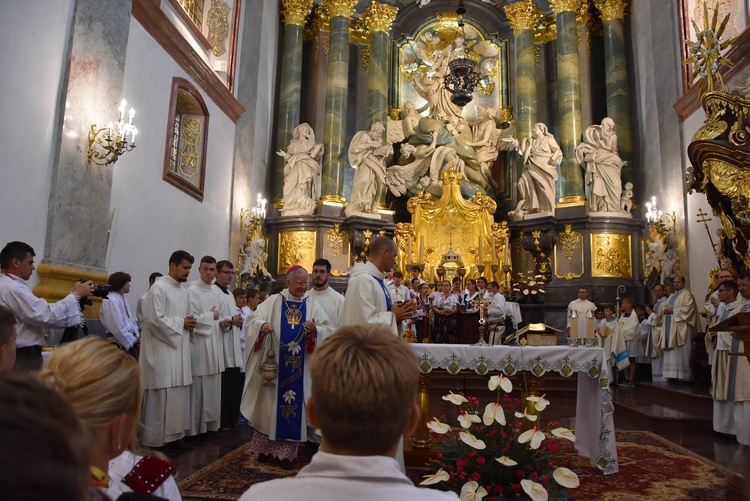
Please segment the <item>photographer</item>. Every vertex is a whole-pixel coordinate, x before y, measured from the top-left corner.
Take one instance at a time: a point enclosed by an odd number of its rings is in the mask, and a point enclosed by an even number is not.
[[[108,282],[110,289],[107,297],[102,302],[100,310],[100,319],[107,332],[113,336],[121,347],[138,360],[138,353],[140,342],[139,330],[134,317],[131,313],[127,301],[123,296],[130,292],[131,276],[123,272],[114,272],[109,278]]]
[[[76,326],[82,322],[79,300],[84,299],[94,290],[92,281],[74,283],[72,292],[58,302],[50,303],[35,296],[26,284],[35,268],[34,263],[35,252],[31,246],[22,242],[15,241],[7,244],[0,252],[0,304],[9,308],[17,318],[16,363],[13,370],[40,370],[42,365],[42,349],[45,344],[49,329]]]

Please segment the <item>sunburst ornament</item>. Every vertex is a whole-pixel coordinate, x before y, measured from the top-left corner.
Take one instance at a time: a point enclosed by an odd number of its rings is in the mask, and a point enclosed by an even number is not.
[[[700,88],[701,94],[705,83],[708,91],[714,91],[714,77],[718,82],[721,91],[727,91],[725,84],[720,71],[721,67],[731,68],[734,64],[727,58],[722,56],[722,51],[726,50],[736,40],[736,35],[725,41],[720,40],[730,19],[730,13],[726,14],[719,25],[718,23],[719,13],[718,3],[713,6],[713,14],[709,23],[709,9],[707,2],[704,2],[704,26],[701,32],[695,20],[691,20],[697,39],[685,42],[689,49],[690,56],[683,64],[692,64],[694,69],[688,83],[693,84],[697,79],[701,79]]]

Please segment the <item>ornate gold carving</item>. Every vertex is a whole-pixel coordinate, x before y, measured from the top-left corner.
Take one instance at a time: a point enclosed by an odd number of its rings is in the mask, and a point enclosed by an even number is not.
[[[325,236],[328,243],[329,247],[333,252],[333,256],[338,256],[342,253],[343,246],[347,239],[347,233],[341,229],[341,223],[334,223],[334,228],[330,229],[325,232]]]
[[[349,32],[349,39],[350,43],[355,44],[369,44],[369,33],[365,19],[362,17],[358,17],[352,19],[350,23]]]
[[[587,201],[586,197],[581,195],[576,195],[574,196],[569,196],[561,197],[560,202],[555,206],[558,208],[572,207],[586,205]]]
[[[564,278],[568,280],[582,276],[584,271],[583,235],[572,230],[572,224],[564,224],[565,231],[557,235],[557,241],[558,245],[555,246],[555,273],[558,278]],[[564,262],[558,258],[561,249],[564,253],[566,258]],[[573,261],[573,254],[577,250],[580,260]]]
[[[229,35],[229,14],[231,9],[227,3],[222,0],[212,0],[207,21],[209,30],[208,39],[212,46],[212,52],[217,58],[226,52],[226,40]]]
[[[107,283],[108,275],[91,271],[72,268],[65,266],[42,263],[37,266],[36,270],[40,280],[32,292],[37,296],[43,298],[50,302],[54,302],[64,298],[70,293],[72,284],[76,281],[82,278],[93,281],[96,283]],[[85,318],[90,319],[95,319],[99,318],[99,308],[103,299],[91,296],[89,298],[94,302],[93,306],[85,309],[83,313]]]
[[[282,0],[282,6],[281,15],[283,16],[285,25],[293,24],[294,25],[305,26],[305,22],[308,15],[312,12],[313,4],[313,0]]]
[[[339,195],[322,195],[319,201],[319,205],[330,204],[330,205],[341,204],[345,204],[346,202],[345,198]]]
[[[555,40],[557,36],[557,28],[554,14],[550,14],[545,16],[540,16],[536,25],[535,26],[535,42],[538,43],[547,42]]]
[[[362,61],[365,72],[368,72],[369,68],[370,50],[370,46],[366,45],[362,47]]]
[[[730,68],[734,65],[731,60],[722,56],[722,52],[729,48],[737,38],[737,34],[724,41],[720,40],[723,34],[731,15],[727,13],[719,25],[719,7],[715,4],[712,18],[709,22],[708,2],[703,2],[704,14],[703,19],[704,23],[703,30],[699,29],[695,19],[691,20],[696,36],[696,41],[686,40],[685,43],[688,47],[691,56],[684,61],[685,65],[693,64],[693,72],[689,80],[689,85],[700,78],[700,88],[701,94],[705,83],[709,93],[714,90],[714,78],[716,78],[721,90],[727,91],[720,69],[722,66]]]
[[[590,29],[593,25],[594,19],[593,13],[591,7],[590,0],[583,0],[579,9],[576,14],[576,22],[577,26],[584,26]]]
[[[572,12],[577,13],[581,6],[582,0],[549,0],[550,6],[553,10],[556,15],[565,12]]]
[[[721,194],[734,200],[739,200],[741,197],[746,198],[750,195],[750,170],[742,169],[728,162],[717,160],[708,160],[703,163],[703,170],[707,178]]]
[[[627,234],[605,233],[591,233],[591,254],[592,264],[591,268],[593,277],[632,278],[632,267],[631,236]]]
[[[513,107],[509,105],[509,107],[501,109],[498,114],[498,119],[501,124],[504,123],[513,121]]]
[[[186,177],[191,178],[199,172],[199,168],[201,156],[202,134],[202,118],[185,118],[183,121],[183,127],[180,135],[179,160],[178,166],[180,173]]]
[[[533,0],[527,0],[504,6],[504,10],[510,21],[511,27],[516,35],[524,30],[534,30],[542,14],[541,9],[535,4]]]
[[[293,265],[298,264],[304,267],[308,271],[312,269],[312,265],[316,258],[316,231],[289,231],[279,233],[278,270],[279,274],[285,273],[288,268]]]
[[[572,231],[572,224],[564,224],[565,231],[558,235],[558,241],[565,252],[566,258],[569,262],[572,260],[573,251],[580,250],[583,238],[583,235],[577,232]]]
[[[365,9],[362,14],[369,32],[377,31],[381,31],[386,33],[390,33],[392,24],[396,17],[398,12],[398,8],[390,5],[378,3],[373,1],[370,6]]]
[[[323,4],[329,13],[331,18],[336,17],[342,17],[351,18],[354,12],[354,10],[359,0],[323,0]]]
[[[608,21],[614,19],[624,19],[626,10],[628,5],[627,0],[593,0],[596,7],[600,12],[601,14],[602,21]]]

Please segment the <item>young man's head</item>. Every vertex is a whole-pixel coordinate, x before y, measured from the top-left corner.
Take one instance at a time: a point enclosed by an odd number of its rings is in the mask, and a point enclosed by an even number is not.
[[[736,301],[739,290],[738,286],[736,282],[732,280],[727,280],[719,284],[718,291],[718,297],[721,302],[728,304]]]
[[[312,274],[313,285],[316,290],[325,290],[328,286],[327,282],[331,271],[331,263],[327,259],[319,258],[313,263]]]
[[[111,291],[120,294],[124,294],[129,293],[130,289],[130,284],[132,279],[130,275],[124,272],[115,272],[109,276],[108,283]]]
[[[217,271],[216,276],[216,282],[223,287],[227,288],[234,278],[234,265],[230,261],[226,260],[222,260],[217,262],[216,267]]]
[[[199,274],[202,281],[207,284],[212,284],[216,276],[217,267],[216,266],[216,259],[211,256],[205,256],[200,260],[199,270]]]
[[[675,291],[679,291],[685,288],[686,282],[684,277],[680,275],[675,275],[674,279],[673,280],[673,286]]]
[[[415,265],[413,266],[412,266],[410,271],[412,280],[413,279],[416,278],[418,279],[420,274],[420,267],[416,265]]]
[[[665,297],[665,289],[663,285],[659,284],[656,284],[653,289],[655,297],[657,300],[662,298]]]
[[[233,296],[235,300],[235,303],[238,308],[241,308],[247,305],[247,292],[243,289],[237,288],[232,291]]]
[[[498,293],[499,291],[499,284],[495,281],[491,281],[488,285],[488,290],[494,294]]]
[[[645,318],[646,314],[646,311],[645,306],[641,305],[636,305],[635,310],[636,314],[640,319]]]
[[[23,242],[17,241],[7,243],[0,253],[0,269],[5,272],[10,273],[19,277],[24,280],[28,280],[35,268],[34,263],[35,252],[31,246]]]
[[[605,318],[604,311],[602,308],[597,308],[595,311],[595,316],[596,320],[600,320]]]
[[[169,275],[175,280],[179,282],[186,282],[192,268],[194,261],[193,256],[184,250],[179,250],[172,253],[169,260]]]
[[[399,287],[401,285],[403,278],[403,274],[399,271],[394,271],[392,276],[393,280],[393,283],[395,287]]]
[[[744,299],[750,299],[750,272],[746,271],[739,274],[737,280],[738,287],[740,293]]]
[[[10,371],[14,365],[16,357],[16,350],[15,345],[17,334],[15,326],[16,320],[12,311],[4,306],[0,306],[0,373]]]
[[[251,310],[255,311],[261,301],[261,292],[257,289],[247,289],[246,294],[247,292],[247,305]]]
[[[384,236],[376,238],[371,242],[368,253],[368,260],[376,266],[381,272],[386,273],[392,271],[395,266],[398,249],[396,244],[391,238]]]
[[[614,307],[612,306],[608,306],[604,307],[604,315],[606,319],[611,320],[614,316]]]
[[[588,290],[584,287],[579,287],[578,292],[578,298],[581,300],[587,300],[588,294]]]
[[[324,450],[330,453],[361,456],[380,455],[394,456],[401,436],[412,432],[418,423],[420,414],[417,399],[419,372],[416,358],[409,346],[381,325],[343,326],[317,348],[310,362],[312,392],[307,404],[308,417],[312,425],[321,429]]]
[[[149,289],[152,287],[158,277],[162,277],[163,275],[162,273],[158,272],[154,272],[149,275],[148,284],[149,282]]]

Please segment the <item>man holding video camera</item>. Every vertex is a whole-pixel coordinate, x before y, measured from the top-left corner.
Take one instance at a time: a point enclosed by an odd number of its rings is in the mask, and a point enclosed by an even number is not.
[[[34,263],[35,252],[31,246],[23,242],[15,241],[7,244],[0,253],[0,304],[9,308],[17,318],[16,362],[13,370],[39,370],[42,366],[42,349],[45,344],[49,329],[70,327],[79,325],[82,320],[79,300],[84,299],[94,291],[94,284],[90,281],[73,283],[73,291],[60,301],[49,303],[43,299],[35,296],[26,284],[35,268]]]

